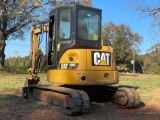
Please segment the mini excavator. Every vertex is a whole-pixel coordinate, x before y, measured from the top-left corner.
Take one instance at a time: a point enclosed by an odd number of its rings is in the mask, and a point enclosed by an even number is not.
[[[49,17],[49,22],[43,29],[33,24],[31,31],[31,68],[29,69],[30,77],[26,78],[22,93],[24,98],[31,100],[37,100],[46,102],[52,105],[57,106],[59,111],[65,114],[69,115],[73,115],[85,113],[89,111],[90,106],[91,102],[106,102],[111,101],[115,103],[120,106],[127,108],[131,108],[139,105],[140,101],[140,95],[134,88],[118,87],[113,86],[119,82],[119,75],[116,69],[116,62],[115,53],[112,47],[108,46],[103,46],[101,40],[101,16],[102,10],[77,4],[62,6],[51,11]],[[38,74],[40,67],[41,57],[38,53],[38,48],[39,44],[38,35],[43,33],[48,32],[47,47],[47,80],[54,85],[40,85],[40,78]]]

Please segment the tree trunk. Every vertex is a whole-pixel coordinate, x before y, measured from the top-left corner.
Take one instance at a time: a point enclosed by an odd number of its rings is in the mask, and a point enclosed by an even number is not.
[[[4,32],[0,30],[0,67],[4,67],[5,55],[4,53],[6,44],[5,41],[5,36]]]

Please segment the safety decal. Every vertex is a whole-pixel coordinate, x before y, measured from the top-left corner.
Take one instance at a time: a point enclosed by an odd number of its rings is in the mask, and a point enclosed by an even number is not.
[[[111,54],[112,53],[108,52],[103,51],[105,52],[101,51],[92,51],[92,66],[111,66]]]
[[[61,44],[57,44],[57,51],[60,51],[60,48]]]

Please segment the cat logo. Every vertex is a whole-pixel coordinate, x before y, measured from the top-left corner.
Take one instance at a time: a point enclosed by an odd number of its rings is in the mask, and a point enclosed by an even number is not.
[[[92,66],[110,66],[111,64],[111,53],[109,52],[93,51],[92,52]]]
[[[62,63],[61,65],[60,63],[60,68],[63,69],[67,69],[68,68],[68,64],[66,63]]]
[[[61,68],[59,69],[77,69],[79,65],[78,63],[60,63],[59,67]]]

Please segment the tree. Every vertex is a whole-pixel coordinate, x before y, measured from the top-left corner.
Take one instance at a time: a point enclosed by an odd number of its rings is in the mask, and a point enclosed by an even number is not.
[[[137,12],[142,13],[140,14],[144,16],[142,17],[148,17],[152,18],[151,26],[153,27],[153,33],[152,35],[153,39],[157,41],[157,44],[156,44],[148,49],[147,52],[147,53],[144,58],[144,64],[143,68],[144,66],[144,71],[147,73],[160,73],[160,59],[159,55],[160,57],[160,51],[159,53],[160,47],[160,39],[159,41],[160,35],[160,5],[159,7],[160,1],[158,0],[152,0],[154,1],[147,0],[143,1],[145,0],[130,0],[129,6]]]
[[[148,49],[147,48],[147,53],[155,52],[159,52],[160,50],[160,43],[158,44],[156,44],[152,46]]]
[[[56,1],[60,1],[54,4],[56,8],[66,4],[76,4],[74,3],[80,4],[86,6],[92,7],[92,0],[58,0]]]
[[[159,19],[158,15],[160,14],[160,9],[159,5],[160,1],[158,0],[153,0],[152,2],[149,0],[144,0],[146,1],[142,0],[130,0],[129,5],[129,7],[135,9],[135,10],[145,14],[148,16],[154,17],[158,17]]]
[[[129,62],[133,59],[133,47],[138,49],[138,45],[141,43],[142,39],[142,37],[137,34],[139,33],[136,33],[132,32],[131,28],[128,26],[124,24],[117,25],[113,24],[115,23],[109,22],[105,24],[104,24],[102,28],[102,36],[103,44],[106,45],[110,45],[115,49],[116,55],[116,60],[117,64],[123,64]]]
[[[80,4],[87,6],[90,6],[91,8],[92,4],[92,0],[77,0],[81,3]]]
[[[143,67],[144,73],[145,73],[160,74],[160,56],[158,51],[153,51],[153,52],[145,54],[144,56],[143,63]]]
[[[75,0],[70,1],[72,0],[1,0],[0,3],[0,66],[4,66],[5,55],[4,53],[6,44],[6,40],[11,39],[21,39],[24,37],[24,33],[29,29],[29,24],[33,23],[35,24],[40,23],[45,21],[48,16],[50,10],[55,6],[68,3],[69,4],[73,3],[74,1]],[[79,1],[85,4],[83,5],[91,5],[92,1],[93,0],[81,0]]]
[[[42,17],[46,18],[47,14],[46,13],[48,9],[49,11],[49,6],[51,3],[51,1],[49,0],[43,0],[45,1],[37,0],[33,0],[35,1],[29,0],[1,0],[0,3],[0,66],[4,66],[5,55],[4,53],[6,44],[6,40],[11,39],[22,39],[25,32],[26,32],[27,28],[30,23],[36,23],[42,20]],[[40,11],[42,12],[37,12]]]
[[[158,0],[151,0],[153,1],[147,0],[130,0],[129,4],[128,2],[130,9],[131,7],[131,9],[136,11],[136,15],[139,12],[142,17],[149,17],[153,19],[151,23],[151,26],[154,28],[152,34],[153,39],[155,39],[159,44],[160,42],[159,38],[160,36],[160,31],[159,33],[160,29],[160,5],[159,7],[160,1]]]

